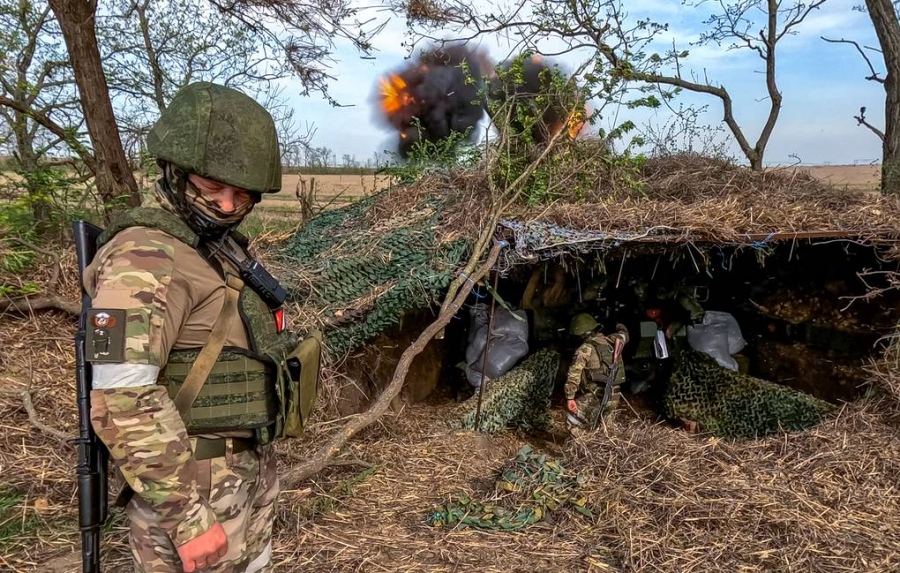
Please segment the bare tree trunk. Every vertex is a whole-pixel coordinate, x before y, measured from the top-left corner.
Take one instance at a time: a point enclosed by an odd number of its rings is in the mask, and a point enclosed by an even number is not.
[[[892,0],[866,0],[867,8],[881,46],[887,72],[884,84],[885,92],[885,126],[883,142],[882,173],[882,193],[888,195],[900,195],[900,25]]]
[[[121,206],[133,207],[140,205],[140,194],[122,145],[100,56],[95,27],[96,1],[76,0],[50,0],[50,5],[60,25],[67,47],[96,161],[95,180],[108,217]]]

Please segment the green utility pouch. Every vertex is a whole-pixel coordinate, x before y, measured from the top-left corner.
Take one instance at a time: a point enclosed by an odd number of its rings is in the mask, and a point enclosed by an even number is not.
[[[321,369],[322,336],[317,330],[307,336],[287,357],[286,363],[288,371],[288,375],[283,408],[284,414],[284,427],[283,432],[286,437],[298,437],[308,423],[317,398],[318,381]]]
[[[296,335],[284,332],[279,336],[279,340],[264,350],[265,354],[275,367],[273,379],[278,405],[273,428],[269,440],[290,437],[299,437],[309,421],[316,399],[321,366],[322,336],[315,331],[299,341]]]

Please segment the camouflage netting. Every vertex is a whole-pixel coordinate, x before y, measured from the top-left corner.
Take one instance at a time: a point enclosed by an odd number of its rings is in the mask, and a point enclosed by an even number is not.
[[[807,429],[819,423],[826,414],[834,409],[832,405],[807,394],[764,380],[729,370],[718,365],[712,357],[688,348],[681,348],[677,358],[677,364],[672,374],[665,398],[666,413],[670,418],[697,423],[700,431],[724,438],[757,438],[781,431],[797,431]]]
[[[311,221],[286,243],[277,256],[277,261],[288,269],[284,282],[292,300],[300,304],[300,311],[318,315],[303,321],[324,329],[327,349],[335,356],[358,347],[369,339],[398,323],[405,312],[422,308],[439,301],[468,249],[468,243],[462,239],[438,242],[435,231],[444,203],[440,196],[428,196],[409,210],[400,210],[385,218],[375,215],[375,204],[380,196],[374,195],[346,208],[325,212]]]
[[[579,494],[581,478],[565,469],[559,462],[533,452],[530,446],[524,446],[513,459],[508,462],[499,470],[491,499],[482,503],[465,494],[459,495],[439,507],[426,518],[427,523],[435,527],[458,526],[502,530],[519,530],[541,521],[551,512],[559,508],[571,505],[577,512],[590,517],[591,513],[586,504],[587,499]]]
[[[515,425],[524,429],[547,429],[552,422],[549,413],[550,400],[560,359],[558,352],[543,348],[529,357],[505,374],[495,379],[486,382],[482,399],[480,432],[492,433],[502,431],[511,425]],[[478,397],[477,391],[474,396],[457,406],[448,414],[447,423],[452,429],[474,429],[476,420]]]

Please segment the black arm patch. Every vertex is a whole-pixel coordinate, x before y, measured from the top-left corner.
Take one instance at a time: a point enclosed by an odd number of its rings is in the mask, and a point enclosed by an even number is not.
[[[93,363],[121,363],[125,361],[126,315],[126,309],[89,309],[86,314],[85,343],[85,356],[87,361]]]

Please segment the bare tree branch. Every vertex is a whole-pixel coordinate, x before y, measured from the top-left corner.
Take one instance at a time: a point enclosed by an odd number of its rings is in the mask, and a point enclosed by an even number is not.
[[[28,416],[29,422],[37,429],[43,433],[67,446],[70,439],[73,437],[41,421],[34,406],[31,393],[27,390],[11,390],[1,389],[0,394],[21,399],[22,405]]]
[[[858,121],[858,125],[862,125],[866,127],[870,130],[883,141],[885,136],[883,132],[866,121],[865,114],[866,107],[861,107],[860,112],[857,116],[854,116],[854,119]]]
[[[873,81],[884,84],[886,79],[880,77],[879,72],[876,71],[871,61],[865,53],[861,46],[856,41],[841,39],[830,39],[820,35],[821,40],[831,43],[844,43],[853,45],[864,60],[871,71],[870,75],[865,77],[866,80]]]
[[[470,293],[475,283],[488,273],[497,260],[503,246],[500,241],[496,241],[483,264],[466,280],[461,281],[461,286],[454,291],[452,285],[444,304],[436,320],[423,330],[413,343],[401,355],[391,381],[368,410],[354,417],[334,434],[323,447],[319,449],[313,457],[303,464],[292,468],[286,475],[286,482],[293,483],[307,479],[325,468],[347,440],[378,419],[388,410],[394,398],[399,394],[412,361],[424,348],[427,343],[450,321]]]
[[[0,312],[12,311],[23,314],[27,314],[35,310],[56,309],[72,315],[79,315],[81,311],[81,306],[80,302],[71,301],[57,294],[59,276],[61,272],[60,258],[58,254],[39,247],[28,241],[17,237],[9,237],[5,240],[19,243],[36,252],[43,254],[52,258],[54,267],[46,288],[47,293],[39,295],[29,295],[17,297],[10,297],[6,300],[0,302]]]

